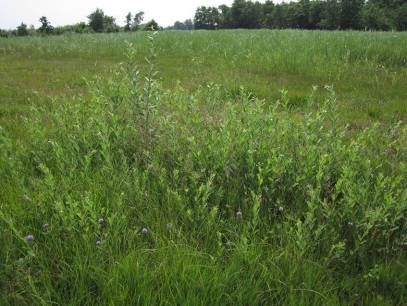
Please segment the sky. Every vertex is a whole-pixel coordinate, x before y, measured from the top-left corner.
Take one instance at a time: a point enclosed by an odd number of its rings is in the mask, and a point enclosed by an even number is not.
[[[141,11],[145,11],[145,22],[153,18],[162,26],[172,25],[176,20],[183,21],[193,17],[197,7],[202,5],[209,6],[218,6],[222,4],[232,5],[233,0],[0,0],[0,28],[5,29],[13,29],[23,22],[29,25],[33,24],[37,28],[40,24],[38,20],[42,16],[46,16],[53,26],[72,24],[82,21],[87,21],[87,16],[97,8],[103,9],[105,13],[116,18],[116,22],[120,25],[124,24],[125,16],[129,11],[133,13]]]

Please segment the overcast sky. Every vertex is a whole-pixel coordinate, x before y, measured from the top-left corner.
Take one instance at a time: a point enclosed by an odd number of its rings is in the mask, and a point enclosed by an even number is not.
[[[38,27],[39,25],[38,19],[42,16],[46,16],[52,25],[56,26],[76,23],[82,21],[87,21],[87,16],[97,8],[103,9],[106,14],[114,16],[118,24],[123,25],[126,13],[130,11],[133,13],[140,11],[145,11],[145,20],[155,19],[160,25],[165,26],[171,25],[178,20],[183,21],[189,18],[193,18],[196,8],[201,5],[212,6],[217,6],[223,4],[231,5],[234,0],[0,0],[0,28],[9,29],[17,27],[21,22]]]

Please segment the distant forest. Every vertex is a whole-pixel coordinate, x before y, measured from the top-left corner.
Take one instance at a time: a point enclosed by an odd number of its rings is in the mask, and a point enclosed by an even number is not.
[[[202,6],[196,9],[194,20],[176,21],[173,26],[166,27],[167,30],[200,30],[235,29],[239,28],[248,29],[258,29],[262,28],[275,29],[341,30],[407,31],[407,0],[302,0],[294,2],[275,4],[270,0],[263,3],[244,0],[235,0],[231,6],[223,5],[216,7],[210,7]],[[65,33],[106,33],[128,31],[164,29],[153,20],[143,23],[144,17],[144,12],[138,12],[133,15],[130,11],[125,17],[125,25],[121,28],[112,16],[106,15],[101,9],[97,9],[88,16],[88,22],[82,22],[72,25],[53,27],[47,18],[43,15],[39,20],[41,26],[36,29],[33,25],[29,26],[22,22],[15,30],[0,30],[0,37],[36,35],[57,35]]]
[[[300,29],[349,30],[392,30],[403,31],[407,30],[407,0],[302,0],[295,2],[276,4],[269,0],[264,3],[241,0],[235,0],[231,7],[224,5],[217,7],[199,7],[196,12],[194,22],[194,29],[219,29],[242,28],[254,29],[259,28],[283,29],[285,28]]]

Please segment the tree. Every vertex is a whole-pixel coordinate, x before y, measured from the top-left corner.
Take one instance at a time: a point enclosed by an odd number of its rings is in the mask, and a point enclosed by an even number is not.
[[[258,2],[252,3],[254,2],[243,0],[235,0],[232,5],[231,9],[231,13],[235,29],[236,28],[260,28],[262,21],[262,5]]]
[[[47,19],[47,17],[43,16],[39,19],[41,26],[38,30],[40,32],[44,34],[48,34],[52,33],[53,29],[53,28],[50,23]]]
[[[147,22],[144,26],[143,30],[146,31],[155,31],[159,30],[160,27],[159,26],[157,22],[153,19],[151,21]]]
[[[89,25],[95,32],[99,32],[99,33],[104,31],[104,19],[105,15],[102,9],[96,9],[96,11],[92,13],[88,16],[89,21]]]
[[[246,22],[245,18],[246,16],[246,1],[244,0],[235,0],[232,5],[231,10],[232,18],[234,27],[236,28],[245,27]]]
[[[145,12],[141,11],[137,13],[136,13],[133,20],[132,29],[134,31],[138,30],[142,21],[144,20],[144,13]]]
[[[229,6],[225,5],[221,5],[218,7],[219,15],[219,28],[223,29],[232,28],[233,28],[233,21],[231,13],[231,9]]]
[[[362,8],[364,4],[364,0],[341,0],[339,4],[340,9],[339,20],[339,25],[341,29],[359,29],[361,26],[361,14]]]
[[[288,4],[282,3],[284,4],[276,5],[275,7],[272,14],[272,22],[273,28],[281,29],[287,27],[286,21],[287,21],[286,13]]]
[[[407,3],[405,3],[399,7],[397,11],[395,21],[396,19],[396,26],[397,30],[402,31],[407,31]]]
[[[338,0],[327,0],[325,3],[324,10],[321,21],[319,25],[321,28],[329,30],[334,30],[339,28],[339,19],[338,12],[340,12],[340,4],[336,1]]]
[[[197,9],[195,14],[194,21],[195,29],[205,29],[210,30],[217,29],[219,25],[220,19],[219,10],[215,7],[208,7],[202,6]]]
[[[27,36],[29,34],[28,31],[27,25],[23,23],[21,23],[17,28],[17,36]]]
[[[265,2],[263,6],[263,14],[262,27],[271,28],[273,27],[273,15],[274,9],[275,7],[273,2],[268,0],[268,1]]]
[[[6,38],[9,37],[10,33],[9,35],[9,31],[1,29],[0,30],[0,37]]]
[[[367,29],[376,30],[397,30],[402,31],[407,30],[407,3],[403,0],[369,0],[364,6],[362,10],[362,20],[363,24]]]
[[[99,33],[102,32],[118,32],[119,28],[116,24],[115,22],[115,18],[111,16],[105,15],[105,13],[100,9],[96,9],[96,11],[92,13],[88,16],[89,21],[89,25],[94,31]]]
[[[126,31],[130,31],[132,26],[132,15],[130,11],[126,16],[126,21],[125,21],[126,23],[124,27],[125,32]]]
[[[219,28],[223,29],[232,28],[233,28],[233,21],[230,7],[226,5],[221,5],[218,7],[219,15]]]
[[[186,30],[186,27],[184,23],[179,21],[176,21],[173,26],[173,29],[176,30]]]
[[[323,15],[324,5],[324,1],[320,0],[315,0],[317,1],[312,1],[310,2],[309,15],[309,24],[311,29],[317,29],[321,26],[320,25]]]
[[[191,19],[188,19],[183,22],[177,21],[176,21],[173,26],[172,29],[177,30],[192,30],[193,28],[193,24]]]
[[[311,5],[309,0],[300,0],[299,2],[294,4],[294,21],[295,27],[303,29],[311,29],[310,21],[309,19],[310,11],[310,7]]]
[[[103,19],[103,30],[108,33],[114,32],[118,32],[119,30],[119,28],[115,22],[115,18],[114,17],[105,15]]]
[[[187,31],[188,30],[192,30],[194,29],[194,25],[192,20],[190,19],[185,20],[184,23]]]
[[[385,10],[382,9],[376,5],[369,3],[363,7],[361,14],[361,18],[363,26],[367,29],[372,30],[389,30],[392,28],[392,24],[390,19],[386,16]]]

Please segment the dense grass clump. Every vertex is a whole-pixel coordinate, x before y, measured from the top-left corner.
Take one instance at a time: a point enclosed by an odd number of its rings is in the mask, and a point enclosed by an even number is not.
[[[177,85],[170,89],[163,88],[157,78],[154,65],[156,50],[151,42],[147,69],[139,71],[135,65],[136,54],[132,45],[128,45],[127,62],[112,71],[108,79],[99,78],[87,83],[89,94],[75,97],[58,98],[48,104],[36,105],[23,122],[28,140],[20,141],[3,128],[0,140],[0,304],[21,305],[41,304],[178,305],[391,305],[407,303],[406,232],[407,196],[407,126],[401,122],[391,127],[377,124],[362,130],[352,130],[338,119],[336,95],[332,87],[310,90],[300,111],[294,107],[287,92],[283,91],[279,100],[268,103],[242,87],[233,92],[215,84],[200,86],[191,92]]]

